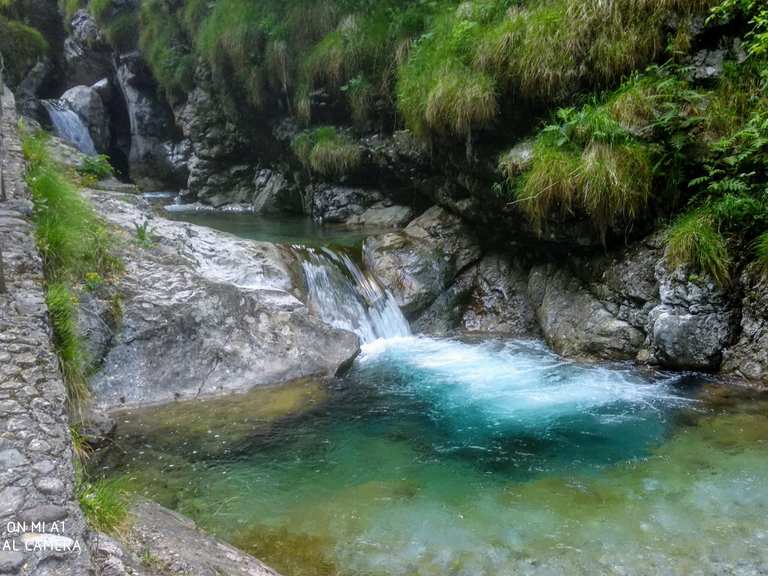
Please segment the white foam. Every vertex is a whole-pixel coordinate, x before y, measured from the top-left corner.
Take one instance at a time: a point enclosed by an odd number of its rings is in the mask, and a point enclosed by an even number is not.
[[[515,341],[488,343],[469,343],[453,340],[422,337],[407,337],[375,341],[365,345],[360,360],[363,367],[369,363],[385,362],[411,374],[408,379],[417,392],[438,394],[441,398],[440,404],[458,412],[474,408],[495,419],[526,422],[547,421],[565,415],[582,413],[619,403],[645,410],[654,409],[661,403],[686,401],[673,392],[667,381],[651,380],[628,368],[584,364],[567,361],[550,352],[542,343],[534,341]],[[632,411],[614,417],[632,418]]]

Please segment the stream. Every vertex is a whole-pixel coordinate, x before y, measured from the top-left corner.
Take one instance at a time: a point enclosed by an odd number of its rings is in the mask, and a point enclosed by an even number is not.
[[[313,309],[329,324],[357,332],[364,344],[362,353],[346,375],[327,384],[308,379],[235,397],[121,412],[116,445],[100,458],[98,466],[117,481],[193,518],[200,526],[262,559],[286,576],[384,576],[556,574],[756,574],[768,565],[768,401],[722,389],[701,376],[644,372],[623,364],[588,364],[562,359],[535,340],[436,338],[413,335],[390,295],[342,248],[358,245],[363,232],[322,229],[305,221],[270,221],[246,215],[176,214],[172,216],[229,231],[243,237],[304,245],[304,267]]]

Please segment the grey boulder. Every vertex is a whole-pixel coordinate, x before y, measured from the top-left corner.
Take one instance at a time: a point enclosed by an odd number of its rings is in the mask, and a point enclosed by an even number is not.
[[[659,284],[660,304],[652,309],[649,315],[649,334],[657,361],[664,366],[677,369],[717,370],[721,363],[724,349],[733,341],[738,323],[738,314],[734,311],[730,297],[724,289],[717,286],[713,280],[705,275],[696,275],[684,267],[670,269],[663,258],[656,265],[656,274]]]
[[[101,96],[95,88],[87,86],[76,86],[69,89],[61,96],[60,100],[67,104],[69,108],[77,114],[84,123],[98,152],[107,152],[110,144],[110,127],[109,116]]]
[[[479,259],[481,252],[478,241],[472,231],[455,215],[435,205],[413,221],[403,231],[367,238],[363,250],[365,264],[394,296],[400,307],[409,314],[414,314],[426,308],[445,290],[464,269]]]

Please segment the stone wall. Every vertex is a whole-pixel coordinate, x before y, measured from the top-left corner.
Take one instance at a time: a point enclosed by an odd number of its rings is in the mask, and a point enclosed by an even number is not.
[[[51,333],[44,296],[42,263],[36,247],[31,219],[32,205],[23,177],[23,162],[13,95],[3,86],[0,134],[0,166],[3,186],[0,190],[0,248],[3,264],[4,290],[0,290],[0,574],[75,576],[87,574],[90,564],[86,525],[75,495],[73,456],[66,404],[66,393],[51,340]]]

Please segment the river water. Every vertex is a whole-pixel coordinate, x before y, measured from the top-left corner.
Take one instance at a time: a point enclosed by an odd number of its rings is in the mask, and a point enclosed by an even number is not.
[[[201,526],[261,558],[287,576],[318,575],[383,576],[561,574],[759,574],[768,571],[768,401],[741,397],[694,375],[650,374],[622,365],[591,365],[563,360],[537,341],[440,339],[412,335],[389,308],[390,298],[372,278],[323,252],[311,252],[308,278],[324,266],[332,266],[335,279],[320,278],[318,291],[354,290],[358,304],[328,320],[342,324],[348,314],[365,316],[365,321],[351,324],[366,342],[349,374],[328,384],[304,381],[239,397],[121,414],[118,441],[99,465],[132,488],[194,518]],[[332,306],[327,294],[316,298],[315,306]]]

